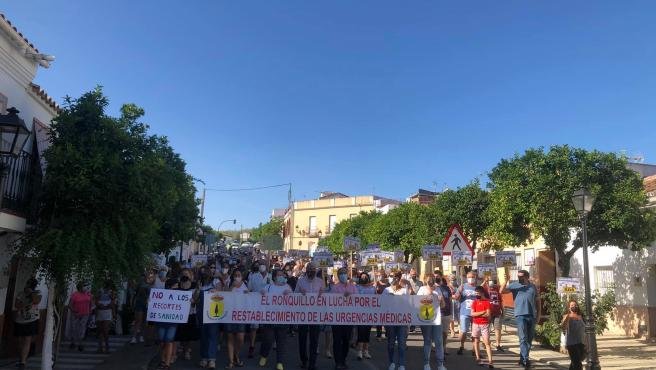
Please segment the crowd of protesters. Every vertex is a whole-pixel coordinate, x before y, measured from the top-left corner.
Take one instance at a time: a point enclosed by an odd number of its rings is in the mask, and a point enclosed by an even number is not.
[[[422,325],[424,370],[436,369],[444,370],[449,334],[456,336],[454,322],[458,322],[460,344],[457,354],[463,355],[469,332],[472,353],[479,365],[493,368],[493,351],[489,332],[496,333],[496,351],[501,352],[501,293],[511,292],[520,302],[520,311],[517,320],[522,326],[520,341],[522,345],[521,364],[527,366],[536,307],[540,304],[532,297],[534,286],[528,282],[528,271],[519,271],[520,282],[500,287],[491,278],[478,279],[475,273],[469,272],[462,284],[458,285],[454,275],[444,276],[438,268],[419,279],[414,268],[407,271],[386,271],[382,269],[320,269],[306,258],[284,259],[277,256],[241,252],[208,257],[205,263],[181,265],[177,262],[148,269],[136,280],[123,283],[105,281],[99,289],[92,289],[87,283],[79,282],[69,297],[66,336],[70,342],[70,349],[84,351],[84,344],[89,328],[95,329],[99,353],[109,353],[110,334],[122,334],[124,327],[132,332],[131,344],[157,345],[161,349],[158,369],[167,370],[181,357],[190,361],[198,350],[200,368],[214,369],[218,366],[228,369],[245,366],[241,348],[247,347],[246,356],[264,367],[270,362],[277,370],[294,367],[288,337],[297,337],[300,369],[317,370],[317,358],[322,354],[333,359],[336,370],[346,369],[349,349],[356,348],[356,361],[371,360],[370,341],[373,330],[377,341],[387,341],[388,370],[406,370],[407,335],[418,328],[404,325],[376,326],[258,324],[254,323],[202,323],[205,291],[227,291],[246,294],[372,294],[402,296],[417,295],[430,297],[438,302],[441,315],[441,325]],[[147,321],[149,292],[155,288],[191,291],[191,303],[187,322],[180,324]],[[31,339],[37,332],[38,311],[35,307],[40,301],[35,279],[31,279],[15,302],[19,310],[15,326],[20,346],[20,367],[24,368]],[[563,320],[563,327],[579,333],[581,327],[576,307]],[[574,359],[580,359],[580,339],[572,335],[567,344]],[[485,352],[485,362],[479,347],[482,342]],[[225,358],[225,364],[217,364],[217,358]]]

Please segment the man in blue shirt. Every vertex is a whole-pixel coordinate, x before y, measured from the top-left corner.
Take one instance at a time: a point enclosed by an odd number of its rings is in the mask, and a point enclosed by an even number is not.
[[[514,301],[514,313],[516,320],[520,349],[520,359],[519,364],[527,369],[530,367],[529,355],[534,335],[535,325],[541,314],[541,305],[538,291],[535,285],[529,281],[529,272],[525,270],[519,270],[517,274],[518,278],[518,282],[513,282],[509,284],[510,276],[506,269],[505,280],[500,293],[512,293]]]

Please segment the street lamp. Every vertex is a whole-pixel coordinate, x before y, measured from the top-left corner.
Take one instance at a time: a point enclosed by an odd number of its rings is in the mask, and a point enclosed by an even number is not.
[[[580,218],[582,226],[582,241],[583,253],[584,275],[586,314],[587,314],[586,320],[585,331],[588,337],[589,350],[587,354],[586,369],[593,369],[591,370],[601,369],[599,363],[596,339],[594,317],[592,313],[592,306],[588,256],[587,233],[587,218],[594,204],[595,198],[587,189],[583,188],[573,193],[572,199],[575,208]]]
[[[19,111],[14,107],[7,109],[7,114],[0,114],[0,155],[5,156],[17,157],[22,150],[30,134],[30,132],[22,119],[18,115]],[[0,162],[0,209],[4,198],[4,191],[7,173],[11,163],[2,158]]]

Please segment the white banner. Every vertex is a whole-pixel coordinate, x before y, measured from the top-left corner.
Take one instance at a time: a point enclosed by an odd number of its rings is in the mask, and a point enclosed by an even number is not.
[[[347,297],[342,294],[334,294],[326,293],[321,295],[313,294],[263,295],[257,293],[205,292],[203,314],[203,323],[244,323],[277,324],[361,325],[439,325],[441,321],[439,303],[435,296],[422,296],[366,295],[354,294]]]
[[[147,316],[147,321],[157,322],[180,323],[186,323],[189,315],[192,291],[186,291],[162,289],[151,289],[148,303]]]

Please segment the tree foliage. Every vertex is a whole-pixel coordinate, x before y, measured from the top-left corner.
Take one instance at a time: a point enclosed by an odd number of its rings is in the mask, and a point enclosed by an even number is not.
[[[593,250],[605,245],[613,245],[622,248],[638,249],[649,245],[656,237],[655,217],[653,211],[643,208],[648,203],[639,175],[628,167],[625,159],[613,154],[561,146],[553,146],[547,151],[541,148],[528,150],[522,155],[516,155],[512,158],[502,160],[490,173],[490,205],[488,209],[490,220],[489,234],[496,240],[511,246],[518,246],[529,243],[539,237],[543,237],[546,244],[558,254],[560,267],[564,277],[568,276],[571,256],[581,247],[581,233],[571,234],[572,229],[579,229],[580,221],[571,201],[572,193],[581,187],[589,189],[597,198],[588,220],[588,241]],[[568,249],[571,240],[574,245]]]
[[[327,246],[332,252],[343,252],[343,241],[346,236],[360,237],[362,246],[378,242],[375,238],[371,240],[369,235],[365,235],[365,230],[376,220],[383,215],[374,211],[368,212],[360,212],[357,216],[338,222],[329,236],[321,240],[320,245],[323,246]]]
[[[262,241],[266,236],[270,236],[275,235],[280,236],[282,232],[283,222],[283,217],[272,217],[268,222],[263,224],[261,223],[256,227],[251,230],[250,238],[254,241]]]
[[[39,217],[34,229],[28,233],[20,247],[22,253],[36,260],[41,270],[57,281],[62,282],[74,275],[96,280],[133,274],[142,268],[149,253],[168,250],[174,245],[174,241],[193,237],[197,221],[197,204],[192,177],[186,173],[185,163],[169,144],[166,138],[147,134],[148,126],[138,121],[145,112],[133,104],[124,105],[118,118],[106,115],[108,100],[98,88],[75,99],[67,98],[65,106],[52,123],[50,135],[51,145],[44,153],[48,165],[39,202]]]

